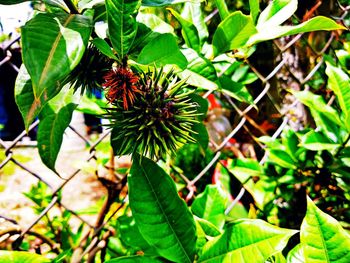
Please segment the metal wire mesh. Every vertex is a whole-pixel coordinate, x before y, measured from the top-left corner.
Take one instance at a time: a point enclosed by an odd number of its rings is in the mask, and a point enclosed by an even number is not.
[[[277,103],[272,99],[271,90],[276,90],[276,82],[283,82],[282,76],[289,75],[299,90],[308,89],[308,81],[314,77],[320,69],[324,62],[324,54],[328,53],[333,40],[337,37],[336,32],[329,32],[326,36],[328,39],[319,51],[315,51],[309,41],[306,34],[301,34],[291,37],[272,41],[274,53],[270,54],[272,62],[275,64],[270,72],[264,73],[255,66],[253,62],[248,59],[242,62],[246,65],[258,76],[262,89],[255,97],[254,104],[244,107],[236,105],[229,97],[225,97],[228,103],[239,117],[233,122],[230,132],[217,145],[213,140],[210,143],[214,153],[213,157],[200,173],[192,179],[188,179],[185,175],[181,176],[188,190],[188,194],[185,200],[190,200],[196,193],[196,185],[217,162],[220,158],[222,150],[229,144],[231,139],[240,131],[245,130],[252,136],[255,122],[250,113],[257,108],[259,108],[261,102],[268,103],[279,111],[279,126],[275,128],[271,138],[278,138],[286,125],[297,120],[291,112],[299,103],[296,99],[284,109],[281,108],[283,102]],[[80,259],[85,255],[91,252],[96,244],[106,237],[99,236],[100,231],[120,208],[126,201],[125,197],[116,210],[107,217],[98,218],[96,224],[92,224],[69,208],[66,204],[62,202],[59,194],[62,189],[67,185],[81,172],[83,168],[74,169],[68,176],[57,174],[57,176],[65,179],[60,179],[60,183],[55,187],[46,179],[45,175],[41,174],[36,171],[36,167],[28,167],[16,157],[15,150],[19,147],[30,147],[35,146],[35,143],[22,141],[28,134],[24,131],[11,141],[4,141],[0,139],[0,147],[4,152],[5,158],[0,160],[0,170],[7,166],[11,163],[28,173],[47,185],[51,190],[51,201],[31,223],[23,229],[19,227],[14,231],[0,232],[0,239],[5,242],[3,235],[8,234],[7,238],[16,235],[16,241],[12,243],[14,248],[18,248],[24,236],[33,234],[32,229],[43,217],[45,217],[54,206],[59,206],[73,214],[79,220],[92,230],[88,232],[92,241],[80,255]],[[94,142],[78,131],[73,126],[69,126],[70,130],[74,133],[87,145],[86,150],[89,153],[84,160],[86,162],[96,161],[99,157],[97,147],[103,142],[109,139],[110,131],[106,131]],[[292,55],[297,44],[302,42],[305,43],[312,54],[315,62],[308,68],[306,72],[295,67]],[[0,62],[0,67],[7,65],[18,71],[18,67],[12,62],[12,58],[11,47],[19,41],[19,37],[7,45],[4,49],[5,56]],[[112,181],[105,180],[104,186],[113,188],[117,187],[120,193],[126,184],[125,178],[118,178],[109,185]],[[234,198],[234,200],[227,208],[226,213],[228,213],[244,194],[245,190],[244,185]],[[342,9],[342,13],[338,20],[340,22],[348,15],[349,7]],[[35,129],[38,125],[40,121],[36,120],[28,129],[29,132]],[[17,222],[5,215],[0,215],[4,219],[16,224]],[[266,157],[266,153],[260,160],[261,165],[265,162]],[[215,91],[211,90],[202,96],[207,97]],[[207,18],[207,23],[217,12],[217,10]],[[110,168],[106,166],[107,171]]]

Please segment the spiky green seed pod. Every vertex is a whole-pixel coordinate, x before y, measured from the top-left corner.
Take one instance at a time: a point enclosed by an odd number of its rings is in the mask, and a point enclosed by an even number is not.
[[[133,104],[126,109],[122,98],[116,100],[112,103],[114,107],[108,108],[108,114],[105,116],[110,119],[113,128],[112,135],[112,143],[116,155],[132,154],[136,152],[154,159],[164,158],[168,154],[174,154],[178,149],[188,142],[196,142],[192,135],[195,133],[192,129],[193,125],[198,122],[198,104],[191,99],[191,95],[195,90],[184,89],[186,86],[186,79],[179,80],[173,72],[164,73],[162,69],[159,71],[141,73],[137,84],[138,88],[138,92],[132,95],[134,99]]]
[[[104,76],[110,69],[113,63],[113,61],[104,55],[99,52],[99,50],[92,45],[89,45],[86,50],[81,60],[66,79],[65,81],[66,83],[70,82],[71,86],[75,91],[81,88],[81,95],[85,92],[90,95],[97,89],[102,89],[102,84],[104,81]]]

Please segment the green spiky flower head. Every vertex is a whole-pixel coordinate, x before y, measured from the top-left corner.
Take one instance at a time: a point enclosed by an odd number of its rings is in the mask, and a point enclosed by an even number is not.
[[[192,135],[196,132],[192,131],[194,123],[198,123],[198,104],[191,99],[191,94],[195,91],[190,89],[186,88],[186,79],[179,80],[172,70],[166,74],[162,69],[159,71],[155,70],[154,72],[140,73],[138,79],[137,88],[138,92],[133,95],[133,104],[126,109],[122,99],[116,100],[111,104],[115,107],[109,108],[107,116],[111,121],[111,126],[113,127],[111,143],[114,149],[116,155],[132,154],[136,152],[154,159],[164,158],[168,154],[173,154],[181,147],[188,142],[196,142]]]

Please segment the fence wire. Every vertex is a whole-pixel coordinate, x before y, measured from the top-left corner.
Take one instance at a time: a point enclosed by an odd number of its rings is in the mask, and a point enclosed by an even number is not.
[[[250,114],[261,106],[262,101],[277,110],[279,115],[279,126],[275,127],[271,138],[277,139],[287,125],[297,121],[301,125],[302,121],[294,116],[292,112],[300,103],[295,99],[286,106],[284,101],[276,102],[272,93],[282,88],[280,83],[285,83],[288,87],[295,88],[300,90],[309,89],[307,82],[315,76],[324,63],[324,55],[328,53],[333,41],[337,36],[337,32],[328,32],[326,42],[319,51],[315,50],[311,44],[307,34],[299,34],[295,36],[271,41],[273,48],[273,53],[269,54],[274,65],[271,71],[266,73],[265,67],[262,71],[250,58],[243,61],[258,78],[261,84],[262,90],[255,96],[254,105],[249,105],[245,107],[236,103],[228,96],[223,97],[238,117],[231,123],[231,129],[223,139],[218,143],[211,140],[210,144],[214,154],[210,162],[191,180],[184,175],[180,175],[185,183],[189,194],[184,198],[189,202],[196,194],[196,185],[209,170],[213,168],[220,159],[222,151],[231,144],[231,140],[239,132],[245,131],[251,138],[254,147],[260,147],[254,139],[254,130],[258,125],[255,118]],[[114,234],[113,230],[109,230],[108,234],[100,235],[102,229],[106,227],[109,220],[117,213],[127,200],[127,195],[122,193],[126,190],[126,179],[118,176],[105,178],[99,177],[100,182],[107,188],[109,194],[114,191],[113,197],[122,195],[122,200],[112,213],[99,215],[95,224],[92,224],[62,202],[60,194],[65,186],[71,183],[72,179],[82,172],[83,167],[76,169],[67,175],[57,174],[61,181],[55,188],[46,178],[44,174],[37,173],[37,167],[29,167],[16,156],[15,152],[18,147],[34,147],[35,143],[22,140],[27,136],[27,132],[23,131],[13,141],[5,141],[0,138],[0,146],[3,150],[4,157],[0,162],[0,171],[11,163],[47,185],[51,191],[51,201],[31,223],[24,228],[7,215],[0,215],[5,220],[14,224],[14,228],[0,230],[0,243],[11,239],[13,248],[18,249],[26,235],[38,236],[49,244],[52,250],[55,251],[55,244],[32,229],[46,216],[53,207],[57,206],[71,213],[89,229],[81,245],[81,253],[76,257],[75,262],[79,262],[86,254],[90,257],[96,247],[100,248],[105,245],[104,241]],[[86,150],[89,155],[83,160],[87,163],[98,160],[98,145],[109,140],[110,130],[104,131],[96,141],[92,142],[86,135],[81,133],[74,126],[69,126],[70,130],[87,145]],[[302,44],[306,45],[315,62],[305,73],[292,63],[301,58],[295,56],[296,45]],[[4,57],[0,62],[0,68],[6,65],[18,72],[18,66],[13,62],[12,47],[19,44],[19,37],[3,48]],[[244,184],[240,191],[234,196],[233,202],[227,207],[226,215],[245,193]],[[349,7],[342,7],[342,13],[338,19],[341,23],[350,11]],[[39,123],[39,119],[29,126],[28,132],[34,131]],[[206,23],[217,14],[216,10],[207,17]],[[267,159],[266,152],[259,161],[262,165]],[[105,201],[109,210],[114,200]],[[108,172],[113,168],[113,164],[109,164],[105,167]],[[207,97],[216,91],[212,90],[202,96]],[[269,121],[266,116],[260,116],[258,118]],[[89,245],[84,243],[89,237],[91,241]],[[262,110],[258,114],[265,114]]]

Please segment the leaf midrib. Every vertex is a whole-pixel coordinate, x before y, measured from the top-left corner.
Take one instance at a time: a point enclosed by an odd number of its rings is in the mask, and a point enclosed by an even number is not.
[[[163,209],[157,195],[156,196],[155,191],[152,184],[148,177],[148,175],[146,171],[142,165],[139,165],[141,169],[146,176],[145,177],[147,181],[149,186],[151,189],[152,193],[155,197],[157,204],[165,218],[168,225],[175,236],[178,244],[179,244],[181,249],[182,249],[183,253],[186,257],[188,262],[191,262],[191,260],[182,244],[179,239],[169,220],[167,215]],[[140,158],[142,159],[141,155]]]

